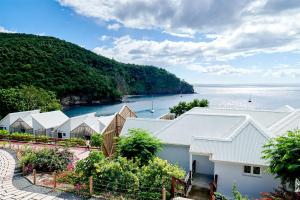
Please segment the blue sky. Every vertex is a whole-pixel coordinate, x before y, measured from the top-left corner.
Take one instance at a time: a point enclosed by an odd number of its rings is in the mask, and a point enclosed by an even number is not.
[[[300,69],[300,58],[299,54],[300,46],[300,0],[233,0],[229,1],[209,0],[167,0],[163,1],[159,0],[144,1],[138,0],[44,0],[0,0],[0,32],[32,33],[33,34],[54,36],[77,44],[97,53],[127,63],[146,64],[162,67],[191,83],[299,83]]]

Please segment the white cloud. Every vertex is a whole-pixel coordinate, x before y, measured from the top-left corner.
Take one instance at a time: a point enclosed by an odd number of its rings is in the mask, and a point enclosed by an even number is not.
[[[234,67],[230,65],[208,65],[204,66],[195,64],[197,65],[189,65],[188,68],[194,71],[195,71],[206,74],[221,75],[244,75],[257,74],[262,72],[262,70],[253,68],[249,69],[244,68]]]
[[[229,1],[209,0],[167,0],[163,1],[157,0],[126,0],[122,1],[114,0],[109,1],[99,0],[86,1],[82,0],[58,0],[61,5],[73,8],[78,14],[104,21],[109,24],[106,28],[116,30],[121,26],[129,28],[154,30],[173,35],[180,39],[173,41],[168,40],[158,41],[147,39],[134,39],[128,35],[113,40],[112,47],[97,46],[94,51],[109,57],[115,57],[117,60],[142,64],[153,64],[161,66],[183,66],[200,73],[223,74],[262,74],[273,77],[298,76],[299,72],[298,67],[285,66],[285,70],[273,68],[260,71],[254,68],[244,68],[234,67],[227,64],[228,60],[259,54],[263,54],[279,52],[300,52],[300,0],[233,0]],[[198,33],[205,36],[201,39],[194,38]],[[180,41],[181,37],[193,39],[190,41]],[[213,63],[209,65],[200,64],[206,62]]]
[[[0,27],[0,32],[7,33],[17,33],[14,31],[8,30],[1,26]]]
[[[107,27],[107,29],[112,30],[117,30],[121,27],[120,24],[116,23],[112,24],[109,24]]]
[[[102,41],[106,41],[110,39],[111,39],[111,37],[106,35],[102,35],[102,36],[98,38]]]

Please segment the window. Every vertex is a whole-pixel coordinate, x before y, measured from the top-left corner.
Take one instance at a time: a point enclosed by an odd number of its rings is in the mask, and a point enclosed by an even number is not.
[[[261,174],[261,170],[260,167],[256,166],[245,165],[244,168],[244,174],[252,175],[256,175],[256,176]]]
[[[244,173],[251,173],[251,166],[244,166]]]
[[[66,133],[63,133],[64,138],[66,135]]]
[[[260,175],[260,167],[253,167],[253,174],[258,175]]]

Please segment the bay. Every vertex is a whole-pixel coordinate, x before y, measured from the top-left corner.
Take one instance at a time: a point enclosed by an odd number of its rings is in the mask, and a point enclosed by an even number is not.
[[[204,98],[209,100],[210,106],[214,107],[231,108],[256,109],[276,109],[285,105],[289,105],[296,108],[300,107],[300,85],[198,85],[193,87],[196,93],[192,94],[161,95],[159,96],[134,96],[126,98],[125,102],[114,104],[70,107],[72,108],[64,111],[67,116],[71,117],[93,112],[97,112],[97,116],[111,115],[120,110],[123,105],[127,105],[133,109],[139,117],[156,118],[168,112],[169,108],[177,104],[181,101],[190,101],[197,98],[200,99]],[[152,107],[152,101],[155,112],[151,113],[150,111]],[[250,98],[252,102],[248,102]]]

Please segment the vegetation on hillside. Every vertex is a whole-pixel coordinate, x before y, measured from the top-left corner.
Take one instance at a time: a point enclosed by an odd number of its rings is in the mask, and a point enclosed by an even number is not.
[[[120,63],[112,59],[106,58],[76,45],[53,37],[49,37],[24,34],[0,33],[0,88],[7,88],[16,87],[22,85],[29,85],[55,92],[59,99],[76,96],[87,103],[95,101],[106,102],[120,99],[122,95],[129,94],[162,94],[189,93],[193,93],[193,87],[165,70],[151,66],[146,66]]]
[[[198,99],[194,99],[193,101],[189,102],[182,101],[178,103],[178,104],[170,108],[170,112],[175,114],[176,118],[177,117],[186,112],[190,110],[195,107],[208,107],[209,105],[209,101],[205,99],[200,100]]]
[[[61,109],[61,105],[54,92],[48,91],[41,88],[37,88],[33,86],[22,86],[18,87],[5,89],[0,89],[0,117],[4,117],[7,114],[13,112],[32,110],[37,109],[41,109],[42,112],[49,111],[57,110]]]

